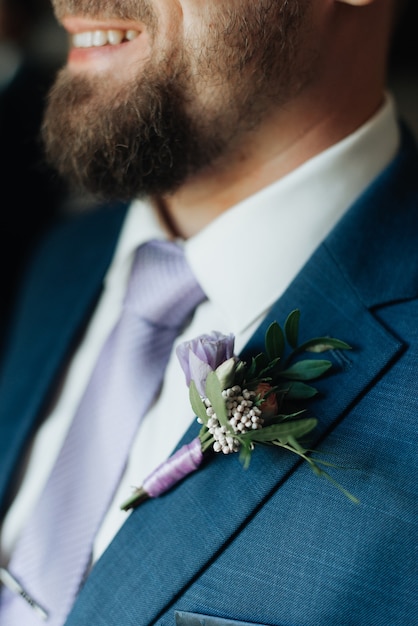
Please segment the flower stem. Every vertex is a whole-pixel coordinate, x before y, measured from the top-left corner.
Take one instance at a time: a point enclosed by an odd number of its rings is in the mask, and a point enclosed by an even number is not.
[[[132,508],[134,508],[144,501],[149,498],[148,493],[142,488],[135,489],[130,498],[129,498],[120,506],[121,510],[127,511]]]

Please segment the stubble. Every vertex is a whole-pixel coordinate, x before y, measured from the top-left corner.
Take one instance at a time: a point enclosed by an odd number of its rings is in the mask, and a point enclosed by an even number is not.
[[[210,22],[217,25],[198,40],[182,40],[172,49],[148,62],[135,79],[123,84],[104,84],[103,80],[75,76],[66,69],[61,71],[49,97],[43,127],[43,135],[48,158],[61,175],[77,187],[103,198],[128,200],[137,196],[172,193],[192,176],[234,152],[257,126],[272,107],[280,106],[296,93],[307,79],[309,70],[299,57],[300,41],[307,23],[310,0],[270,1],[240,0],[239,5],[214,9]],[[153,34],[158,32],[158,23],[149,3],[121,2],[112,3],[112,16],[143,20]],[[82,10],[93,16],[101,9],[101,0],[56,0],[55,12]]]

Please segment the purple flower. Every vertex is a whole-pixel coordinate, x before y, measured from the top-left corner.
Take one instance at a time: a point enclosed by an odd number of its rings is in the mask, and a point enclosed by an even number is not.
[[[214,330],[211,334],[204,334],[190,341],[184,342],[177,347],[176,352],[186,377],[187,386],[193,380],[200,394],[204,397],[207,376],[220,365],[233,356],[235,338],[233,334],[226,335]]]

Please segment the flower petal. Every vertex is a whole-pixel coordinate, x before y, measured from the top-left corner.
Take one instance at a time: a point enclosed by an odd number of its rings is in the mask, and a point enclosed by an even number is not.
[[[204,395],[205,384],[208,373],[214,370],[225,361],[233,356],[235,338],[233,334],[226,335],[214,330],[211,334],[204,334],[190,341],[184,342],[178,345],[176,349],[176,353],[186,377],[186,382],[189,387],[190,381],[194,381],[200,393]]]
[[[212,369],[208,364],[204,362],[199,358],[191,351],[189,354],[189,368],[191,380],[193,380],[200,395],[205,397],[206,380],[208,376]]]

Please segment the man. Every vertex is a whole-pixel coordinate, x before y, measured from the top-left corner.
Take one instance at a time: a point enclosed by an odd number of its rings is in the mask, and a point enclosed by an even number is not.
[[[16,314],[14,337],[2,370],[1,407],[2,578],[0,625],[48,623],[72,626],[145,624],[404,625],[416,620],[416,465],[418,264],[415,235],[418,219],[417,152],[409,132],[398,124],[394,102],[385,89],[385,67],[395,15],[395,0],[214,0],[205,4],[196,0],[54,0],[55,14],[73,38],[68,60],[50,96],[43,129],[48,153],[60,172],[88,190],[110,199],[137,199],[128,207],[112,206],[58,229],[38,252],[24,286],[22,306]],[[360,501],[357,505],[291,454],[270,446],[256,446],[246,470],[236,455],[213,454],[209,462],[163,494],[126,513],[120,505],[178,445],[192,441],[200,431],[174,347],[161,386],[127,444],[121,440],[130,408],[125,386],[132,377],[139,403],[148,392],[147,370],[157,369],[158,338],[139,374],[120,357],[106,384],[95,384],[103,414],[114,404],[106,424],[114,441],[97,456],[106,436],[96,427],[96,410],[82,411],[103,362],[99,354],[120,314],[123,299],[135,297],[128,282],[130,267],[144,281],[134,307],[155,284],[162,298],[171,280],[163,288],[141,255],[153,239],[179,242],[204,294],[173,346],[214,330],[235,336],[236,354],[258,354],[271,321],[282,323],[291,310],[301,310],[301,341],[326,336],[339,338],[352,348],[331,352],[334,373],[318,381],[319,394],[308,405],[319,424],[311,443],[326,461],[344,469],[330,468],[330,475]],[[90,517],[97,514],[96,495],[110,480],[107,472],[124,445],[123,470],[88,545],[88,562],[74,574],[72,557],[80,562]],[[68,452],[80,416],[79,454]],[[60,461],[68,462],[66,476],[54,481]],[[55,497],[48,496],[53,482],[59,482]],[[78,498],[90,480],[92,492]],[[120,393],[108,400],[108,386]]]

